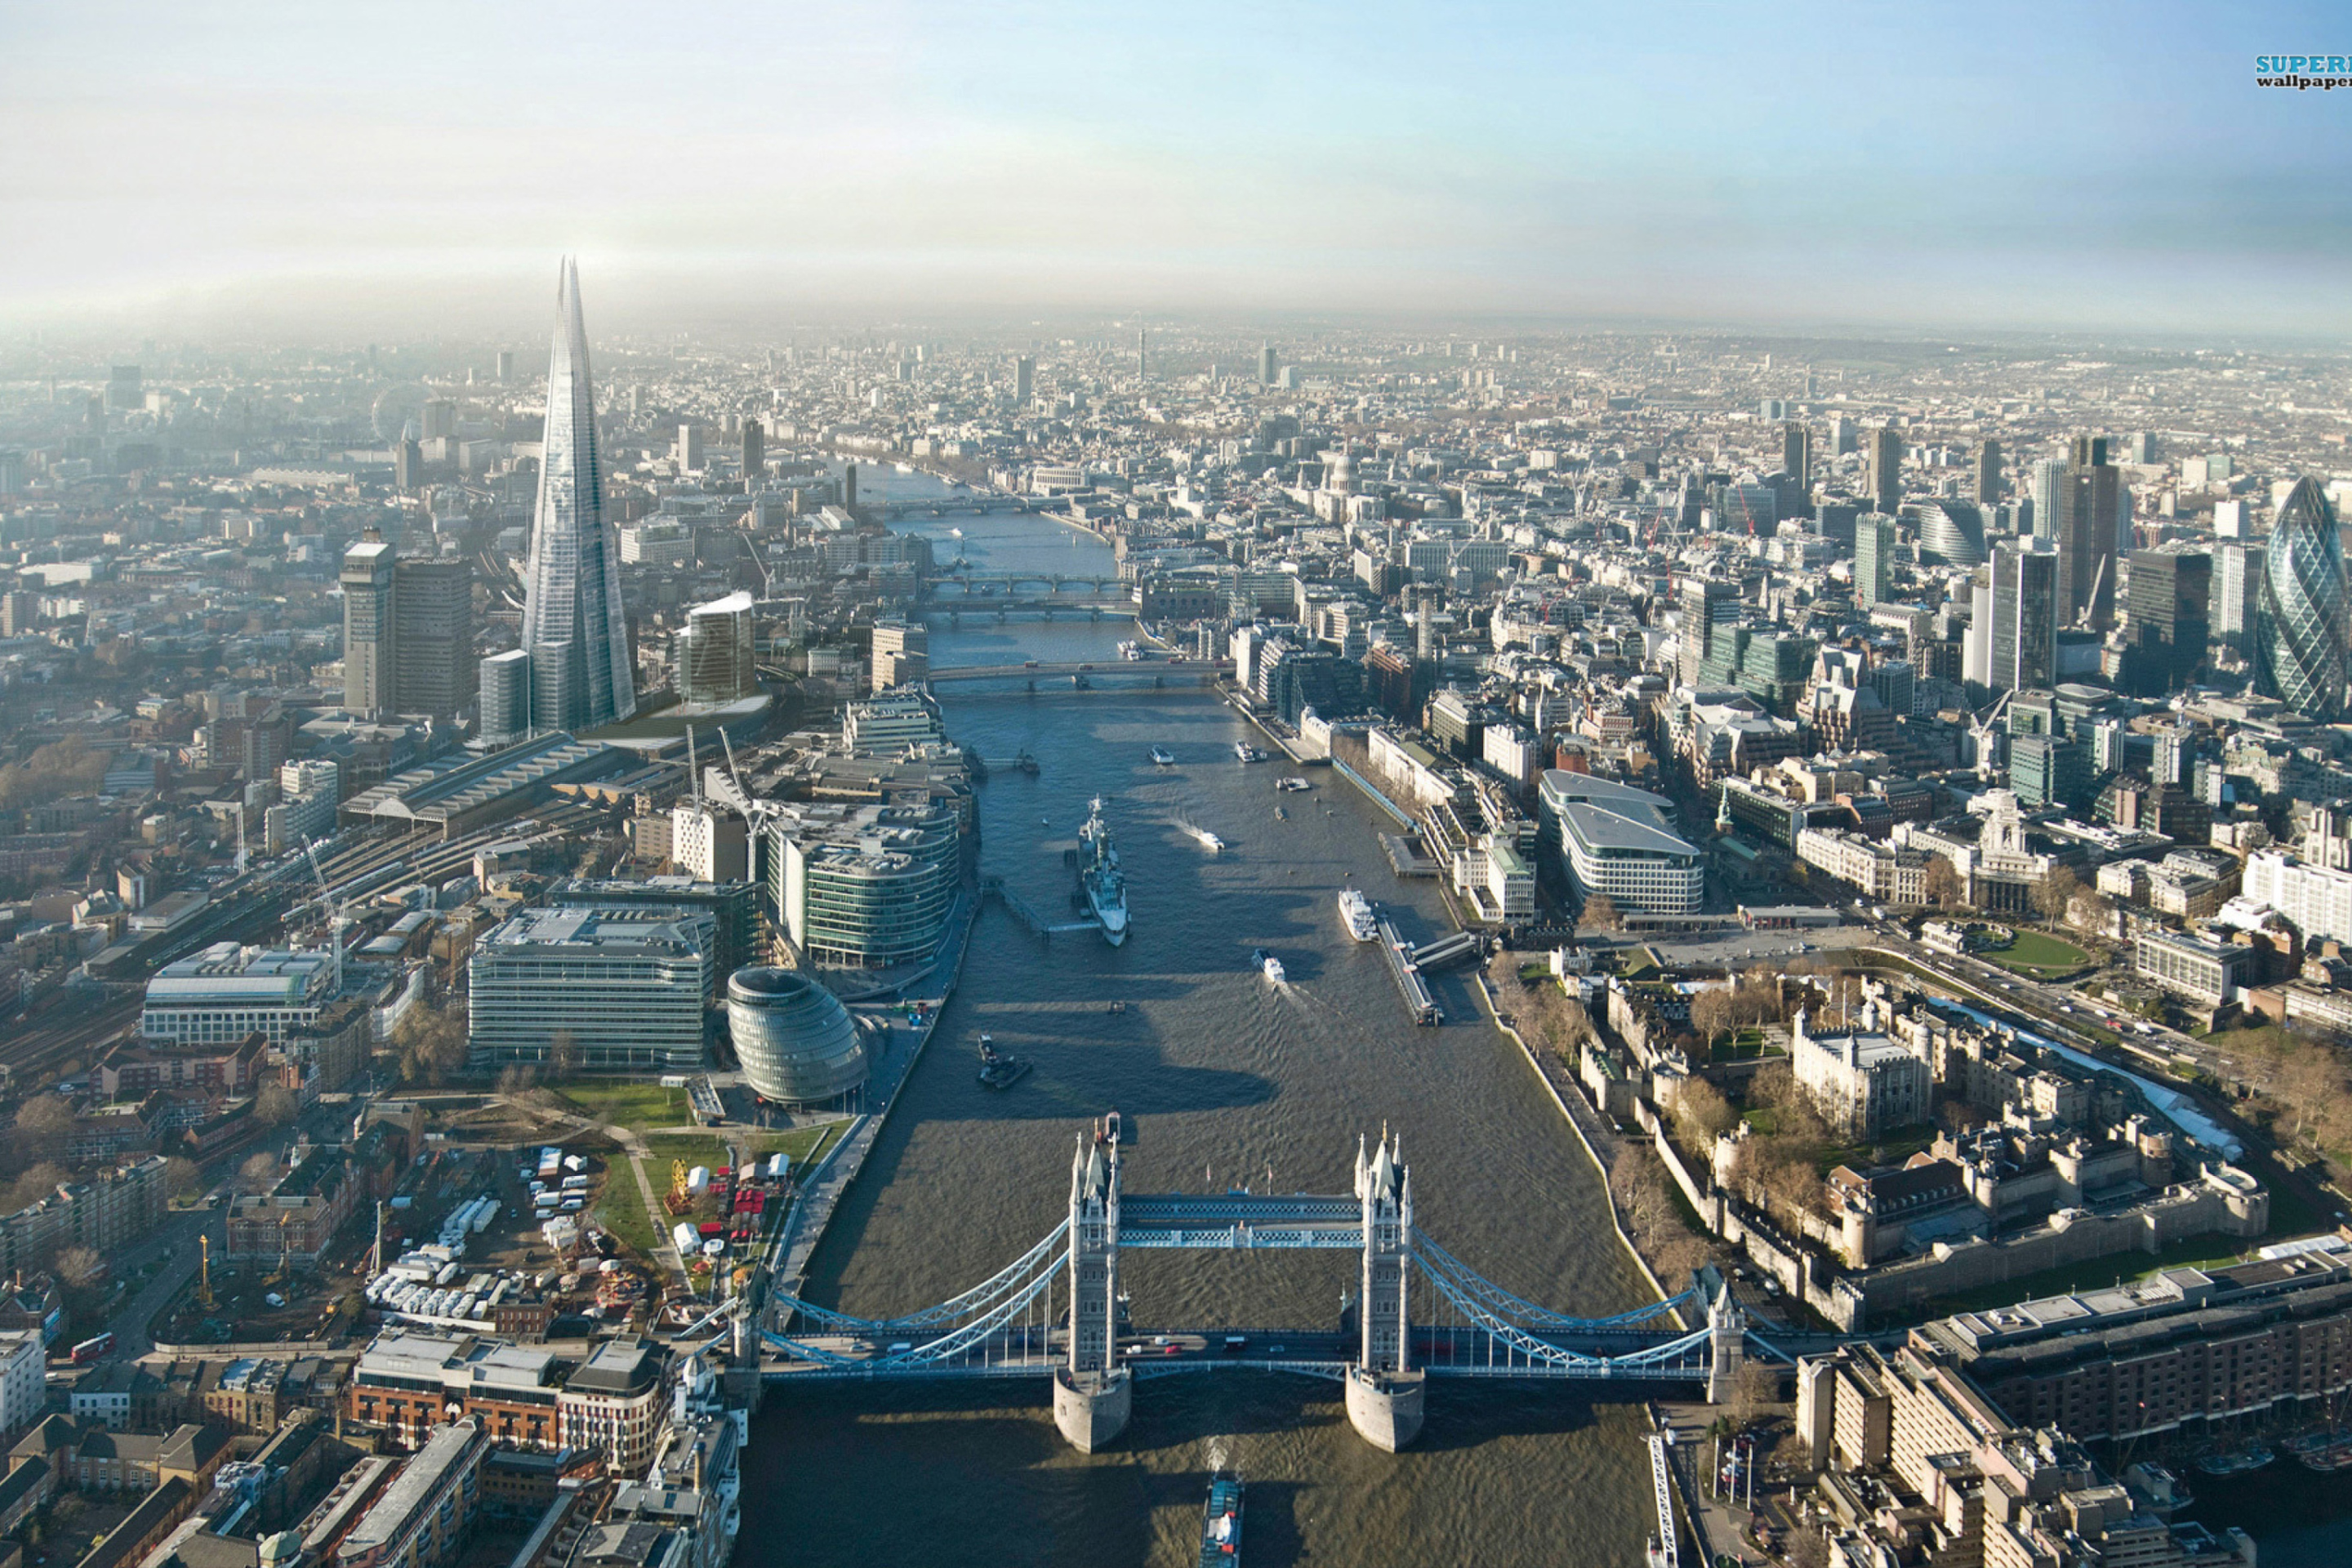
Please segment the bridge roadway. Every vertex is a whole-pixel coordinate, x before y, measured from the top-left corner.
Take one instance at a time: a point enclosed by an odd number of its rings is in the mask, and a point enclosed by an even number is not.
[[[840,1359],[838,1363],[798,1359],[771,1347],[761,1355],[761,1375],[771,1383],[1048,1376],[1066,1359],[1067,1336],[1064,1328],[1011,1327],[960,1357],[929,1364],[909,1365],[893,1357],[893,1347],[912,1342],[852,1334],[798,1334],[791,1342]],[[1239,1327],[1183,1329],[1119,1335],[1119,1361],[1138,1377],[1234,1370],[1283,1372],[1342,1380],[1356,1351],[1357,1332],[1291,1328]],[[1660,1364],[1569,1373],[1515,1352],[1507,1344],[1473,1327],[1414,1326],[1411,1361],[1431,1377],[1608,1380],[1650,1382],[1705,1381],[1711,1352],[1704,1340],[1685,1355]],[[1539,1335],[1554,1349],[1615,1358],[1669,1345],[1683,1335],[1654,1331],[1614,1330]]]
[[[1171,674],[1210,677],[1230,672],[1233,664],[1228,660],[1189,660],[1180,663],[1166,660],[1102,661],[934,668],[924,678],[932,685],[951,681],[1001,679],[1067,679],[1076,676],[1146,676],[1165,677]]]

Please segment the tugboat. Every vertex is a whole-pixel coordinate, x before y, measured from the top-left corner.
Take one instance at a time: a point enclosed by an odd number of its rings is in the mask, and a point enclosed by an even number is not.
[[[1024,1059],[998,1053],[993,1047],[992,1036],[982,1033],[979,1039],[980,1068],[978,1077],[982,1087],[1001,1090],[1010,1087],[1031,1070],[1031,1064]]]
[[[1021,748],[1013,765],[1014,771],[1031,776],[1037,776],[1041,771],[1038,762],[1026,748]]]
[[[1220,1470],[1213,1473],[1205,1506],[1199,1559],[1200,1568],[1236,1568],[1240,1562],[1243,1521],[1244,1483],[1237,1472]]]
[[[1285,984],[1286,972],[1279,958],[1268,950],[1260,948],[1253,951],[1252,962],[1260,968],[1266,979],[1277,985]]]

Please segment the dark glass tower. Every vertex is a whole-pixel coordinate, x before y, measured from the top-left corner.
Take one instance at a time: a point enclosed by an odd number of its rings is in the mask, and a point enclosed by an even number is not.
[[[2344,564],[2336,519],[2317,482],[2307,477],[2298,481],[2279,511],[2268,542],[2256,606],[2254,661],[2256,689],[2314,721],[2333,723],[2345,716],[2347,667],[2347,618]]]
[[[521,644],[530,656],[529,704],[535,731],[590,729],[627,719],[635,712],[634,679],[620,589],[617,544],[604,520],[593,403],[576,265],[568,258],[561,268],[537,509],[526,587]]]

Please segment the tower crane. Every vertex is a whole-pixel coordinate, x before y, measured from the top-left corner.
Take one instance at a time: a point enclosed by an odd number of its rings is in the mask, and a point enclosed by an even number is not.
[[[342,994],[344,932],[348,923],[346,902],[336,897],[323,874],[316,852],[315,840],[305,838],[304,848],[321,889],[321,904],[329,912],[331,927],[331,957],[334,995],[339,998]]]

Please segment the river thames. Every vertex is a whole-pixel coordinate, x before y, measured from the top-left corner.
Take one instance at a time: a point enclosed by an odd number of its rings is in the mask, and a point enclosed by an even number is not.
[[[1305,793],[1276,792],[1285,763],[1240,764],[1233,742],[1261,738],[1173,667],[1167,689],[945,690],[950,732],[992,759],[1034,753],[1038,776],[999,771],[982,788],[984,867],[1048,913],[1068,907],[1064,858],[1092,795],[1105,795],[1129,877],[1133,933],[1116,951],[1087,932],[1037,939],[993,907],[977,923],[959,991],[814,1260],[813,1299],[875,1316],[940,1300],[992,1274],[1063,1217],[1074,1141],[1090,1119],[1117,1106],[1129,1127],[1129,1190],[1348,1190],[1358,1136],[1402,1133],[1423,1228],[1482,1273],[1526,1298],[1599,1315],[1648,1297],[1610,1230],[1601,1181],[1517,1049],[1489,1025],[1460,974],[1440,983],[1446,1027],[1409,1025],[1378,952],[1344,934],[1334,899],[1351,881],[1388,908],[1412,940],[1450,929],[1433,883],[1395,879],[1375,838],[1388,819],[1329,769]],[[871,1565],[957,1561],[1115,1565],[1191,1561],[1209,1468],[1234,1463],[1249,1479],[1248,1563],[1639,1563],[1647,1532],[1647,1479],[1638,1412],[1561,1385],[1433,1384],[1424,1436],[1401,1456],[1375,1452],[1348,1426],[1331,1383],[1234,1372],[1140,1383],[1131,1427],[1108,1452],[1081,1457],[1059,1441],[1042,1382],[792,1392],[772,1399],[753,1427],[740,1552],[746,1563]],[[1137,1325],[1334,1327],[1353,1255],[1145,1253],[1121,1260]],[[934,666],[1090,658],[1114,663],[1132,624],[966,618],[961,632],[934,624]],[[982,569],[1108,569],[1108,546],[1043,518],[927,518],[915,525]],[[1036,1069],[1002,1095],[976,1084],[974,1042],[983,1029]],[[1259,945],[1281,956],[1290,980],[1277,990],[1248,963]],[[1186,821],[1220,835],[1229,848],[1213,857],[1179,829]],[[1176,753],[1173,769],[1151,764],[1155,744]]]

